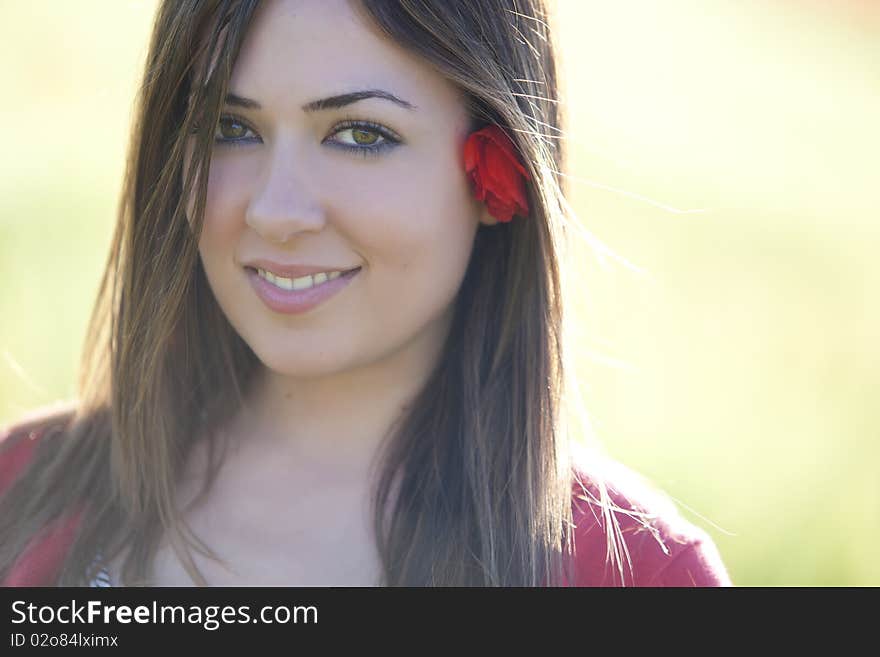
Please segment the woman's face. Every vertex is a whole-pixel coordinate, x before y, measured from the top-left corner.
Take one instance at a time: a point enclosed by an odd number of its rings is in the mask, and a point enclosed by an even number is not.
[[[232,75],[211,162],[204,227],[199,246],[203,266],[216,299],[233,326],[266,366],[277,373],[300,377],[323,375],[378,361],[419,340],[443,341],[480,221],[494,222],[472,196],[461,160],[469,123],[459,92],[422,61],[379,35],[343,0],[273,0],[262,5],[250,27]],[[305,265],[325,271],[361,269],[353,278],[326,282],[337,291],[304,311],[295,297],[318,293],[320,285],[305,294],[279,290],[247,266],[258,259],[288,266]],[[381,97],[358,97],[352,95],[375,91]]]

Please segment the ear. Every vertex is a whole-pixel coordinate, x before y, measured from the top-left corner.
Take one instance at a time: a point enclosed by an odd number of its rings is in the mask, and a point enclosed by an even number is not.
[[[498,223],[497,219],[488,212],[488,207],[485,203],[481,203],[479,218],[479,223],[487,225],[494,225]]]

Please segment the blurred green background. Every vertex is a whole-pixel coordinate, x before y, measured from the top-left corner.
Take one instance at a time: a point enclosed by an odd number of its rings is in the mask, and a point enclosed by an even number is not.
[[[880,404],[872,400],[880,390],[880,305],[876,302],[880,278],[875,251],[880,245],[880,3],[867,0],[696,1],[560,0],[556,2],[568,118],[571,201],[591,239],[580,246],[577,339],[572,346],[587,408],[604,449],[670,492],[688,518],[711,533],[738,585],[880,585],[880,476]],[[5,137],[0,162],[0,425],[36,407],[73,396],[78,357],[114,222],[132,105],[155,5],[154,0],[8,0],[0,4],[0,74]]]

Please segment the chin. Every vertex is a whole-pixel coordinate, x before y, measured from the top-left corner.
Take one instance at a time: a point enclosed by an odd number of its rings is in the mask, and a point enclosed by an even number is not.
[[[284,356],[263,356],[257,353],[261,362],[266,369],[275,375],[294,378],[312,378],[324,376],[343,370],[344,366],[331,357],[317,357],[313,354],[288,355]]]
[[[284,345],[272,344],[250,344],[251,348],[265,368],[275,375],[294,378],[314,378],[337,374],[353,366],[347,355],[329,345],[325,348],[307,347],[300,345],[293,348],[289,343]]]

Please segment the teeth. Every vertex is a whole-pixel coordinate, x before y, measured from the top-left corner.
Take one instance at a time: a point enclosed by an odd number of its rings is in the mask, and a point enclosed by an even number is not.
[[[301,290],[310,288],[316,285],[319,285],[329,280],[334,280],[342,275],[342,271],[323,272],[313,275],[309,275],[293,279],[277,276],[263,269],[257,269],[259,276],[280,288],[288,290]]]
[[[297,290],[306,289],[315,286],[315,282],[311,274],[303,277],[292,279],[292,289]],[[290,285],[291,281],[290,279],[282,279],[277,282],[286,289],[291,289]]]

